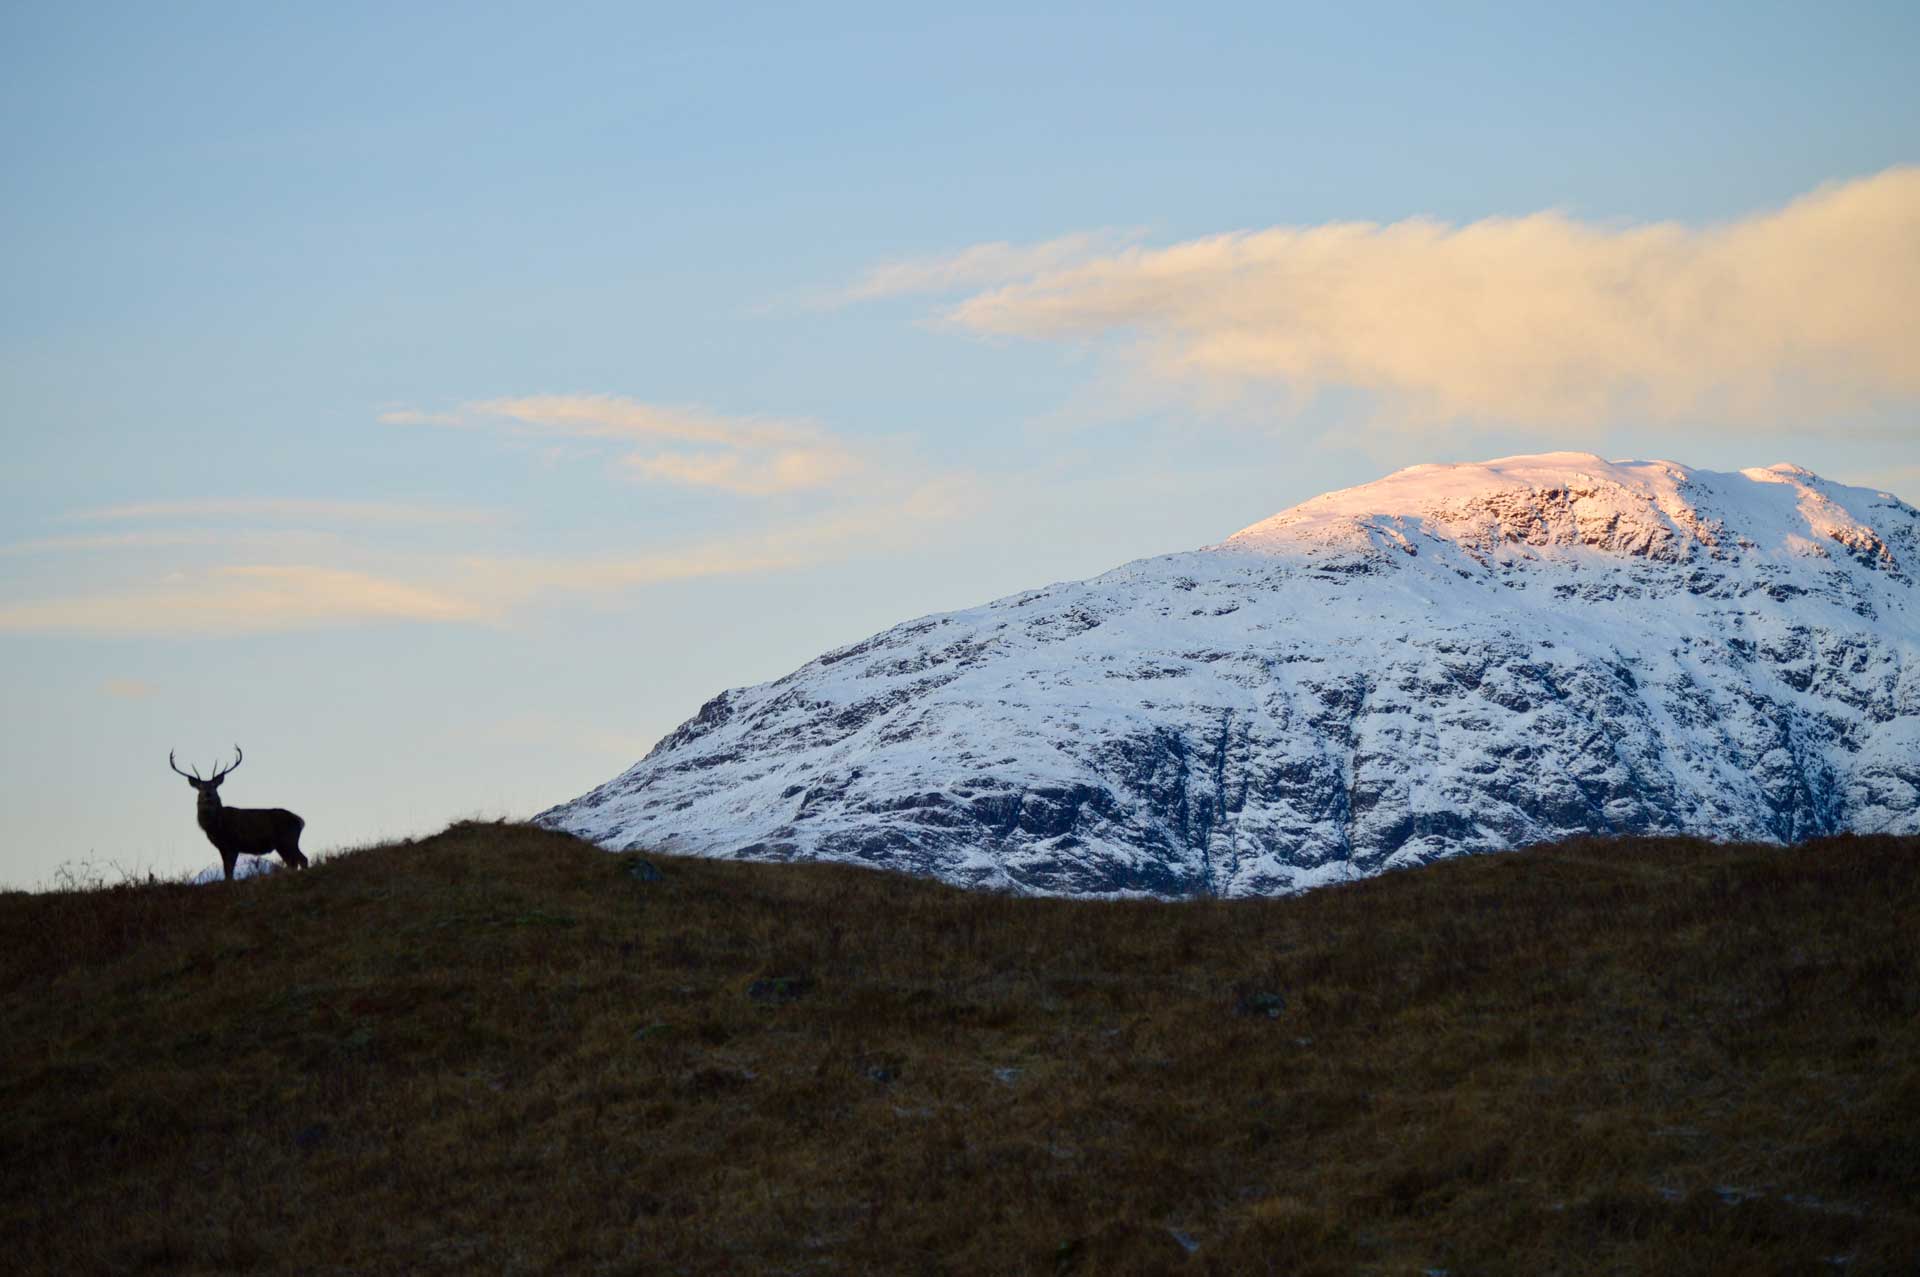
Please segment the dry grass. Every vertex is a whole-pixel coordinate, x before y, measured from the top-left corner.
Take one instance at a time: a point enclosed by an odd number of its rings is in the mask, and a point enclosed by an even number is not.
[[[525,826],[461,824],[434,838],[342,856],[309,872],[202,889],[169,884],[0,897],[0,1266],[50,1272],[674,1272],[1765,1273],[1912,1272],[1920,1244],[1920,840],[1841,839],[1785,852],[1682,841],[1590,842],[1448,863],[1284,901],[1178,904],[1018,901],[837,867],[656,860],[665,878],[639,883],[621,858]]]

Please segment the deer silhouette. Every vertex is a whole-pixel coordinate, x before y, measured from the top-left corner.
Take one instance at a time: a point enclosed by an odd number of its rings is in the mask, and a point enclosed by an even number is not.
[[[277,852],[286,866],[303,870],[309,862],[297,845],[305,822],[300,816],[282,808],[260,809],[229,808],[223,805],[218,792],[220,784],[244,759],[237,743],[235,763],[206,779],[180,770],[169,752],[169,767],[187,780],[198,793],[197,814],[199,826],[222,857],[226,881],[233,880],[235,864],[241,855],[260,857]]]

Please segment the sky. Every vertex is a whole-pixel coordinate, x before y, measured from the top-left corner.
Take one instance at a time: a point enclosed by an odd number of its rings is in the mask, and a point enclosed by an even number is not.
[[[458,818],[525,817],[616,775],[719,690],[763,680],[896,622],[1220,539],[1300,500],[1414,464],[1570,448],[1726,470],[1783,461],[1920,500],[1920,76],[1920,10],[1909,4],[1512,6],[923,6],[381,5],[10,4],[0,10],[0,432],[0,887],[195,870],[215,861],[167,752],[202,770],[244,745],[227,802],[300,811],[312,852],[431,832]]]

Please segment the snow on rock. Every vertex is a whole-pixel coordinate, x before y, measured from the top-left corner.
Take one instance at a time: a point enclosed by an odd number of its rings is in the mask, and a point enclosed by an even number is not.
[[[1789,464],[1718,474],[1666,462],[1557,453],[1472,464],[1420,466],[1302,503],[1212,546],[906,623],[812,661],[781,680],[719,694],[624,774],[536,819],[609,847],[767,860],[834,859],[1030,893],[1240,896],[1288,892],[1453,854],[1501,849],[1582,833],[1679,833],[1786,843],[1835,831],[1920,831],[1920,682],[1912,574],[1920,564],[1920,511],[1885,493],[1835,484]]]
[[[264,857],[242,856],[236,865],[234,875],[235,880],[267,875],[283,871],[284,866],[276,860],[270,860]],[[193,885],[205,885],[225,881],[224,867],[217,863],[200,870],[190,880]]]

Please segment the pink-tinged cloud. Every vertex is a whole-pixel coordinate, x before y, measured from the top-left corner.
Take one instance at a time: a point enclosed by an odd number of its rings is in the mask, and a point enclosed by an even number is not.
[[[1109,254],[1138,239],[1138,233],[1103,230],[1075,233],[1033,245],[1018,245],[1002,241],[973,245],[952,254],[895,260],[870,268],[859,280],[834,296],[835,301],[850,302],[908,295],[938,293],[997,285],[1071,267]]]
[[[184,636],[242,636],[366,622],[484,620],[491,615],[483,603],[439,590],[353,570],[300,565],[233,565],[150,583],[63,597],[0,604],[0,633]]]
[[[497,512],[478,509],[397,502],[283,498],[227,498],[133,502],[72,512],[63,518],[70,522],[115,522],[229,518],[294,519],[333,522],[412,525],[477,524],[497,520]]]
[[[759,496],[831,488],[864,471],[871,463],[846,442],[808,421],[775,417],[729,416],[694,408],[655,405],[613,395],[540,395],[473,402],[452,413],[388,412],[379,419],[390,423],[501,427],[519,432],[617,443],[624,448],[615,461],[620,472],[643,479]]]
[[[99,690],[105,695],[118,699],[137,700],[149,698],[157,693],[158,689],[155,685],[141,680],[130,678],[109,678],[101,683]]]
[[[756,453],[731,453],[727,452],[631,454],[621,460],[624,467],[640,477],[691,486],[716,488],[746,495],[762,495],[829,487],[856,472],[860,466],[851,456],[837,449],[785,448]]]
[[[901,551],[939,523],[972,510],[981,496],[966,479],[944,478],[912,483],[889,495],[836,503],[827,513],[765,529],[617,556],[411,556],[398,570],[374,571],[319,565],[226,565],[104,587],[84,593],[0,603],[0,634],[57,634],[103,636],[236,637],[341,626],[386,623],[501,623],[520,611],[564,598],[609,603],[636,589],[671,581],[780,572],[843,557]]]
[[[500,556],[466,558],[456,578],[462,591],[503,612],[557,593],[608,598],[638,587],[693,578],[746,575],[794,569],[849,555],[899,550],[912,545],[940,523],[977,509],[983,495],[970,480],[949,477],[917,483],[886,499],[856,503],[807,519],[762,531],[712,539],[634,555],[585,557]]]
[[[1155,372],[1210,395],[1274,386],[1298,401],[1326,387],[1358,388],[1374,397],[1379,419],[1418,428],[1454,421],[1578,428],[1618,419],[1744,426],[1896,405],[1920,398],[1920,168],[1906,167],[1814,191],[1782,207],[1714,226],[1593,224],[1555,212],[1453,225],[1420,218],[1390,224],[1338,223],[1227,234],[1156,249],[1130,249],[979,292],[951,308],[950,319],[967,330],[1044,340],[1116,342]]]

